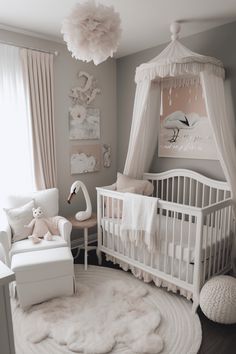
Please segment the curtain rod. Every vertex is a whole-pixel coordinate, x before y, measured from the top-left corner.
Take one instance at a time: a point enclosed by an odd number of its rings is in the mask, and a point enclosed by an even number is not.
[[[58,51],[53,51],[55,52],[45,50],[32,47],[22,46],[24,45],[18,45],[12,42],[0,40],[0,43],[13,46],[16,47],[27,49],[28,49],[41,52],[46,53],[52,54],[56,56],[60,55]]]

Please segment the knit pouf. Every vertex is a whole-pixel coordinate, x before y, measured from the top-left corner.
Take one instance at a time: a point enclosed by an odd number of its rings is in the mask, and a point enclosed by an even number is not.
[[[228,324],[236,323],[236,279],[230,276],[223,275],[214,277],[207,282],[203,287],[200,294],[200,306],[204,315],[211,320],[219,323]]]

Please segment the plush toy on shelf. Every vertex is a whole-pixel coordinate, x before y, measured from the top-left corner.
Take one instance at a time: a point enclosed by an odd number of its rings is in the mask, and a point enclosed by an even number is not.
[[[33,219],[29,224],[24,227],[28,229],[28,234],[29,234],[28,238],[32,240],[32,242],[36,244],[37,243],[41,242],[41,239],[44,238],[44,240],[51,241],[53,240],[53,230],[55,233],[55,227],[53,224],[53,220],[49,220],[53,218],[44,218],[44,215],[42,210],[41,207],[37,207],[39,208],[34,208],[32,209],[33,215]]]

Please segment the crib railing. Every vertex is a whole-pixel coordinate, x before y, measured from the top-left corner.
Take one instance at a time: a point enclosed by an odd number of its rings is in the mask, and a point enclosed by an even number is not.
[[[197,304],[200,290],[206,280],[217,274],[223,273],[230,268],[230,253],[232,242],[232,236],[235,231],[234,222],[232,216],[232,199],[228,199],[213,203],[204,207],[199,207],[163,200],[158,200],[157,221],[157,233],[160,242],[156,249],[148,250],[144,244],[142,252],[140,252],[140,246],[130,242],[128,240],[124,243],[121,239],[121,222],[123,207],[124,194],[105,187],[106,188],[97,188],[98,198],[97,197],[98,229],[98,249],[112,257],[131,266],[139,269],[159,278],[191,292]]]
[[[143,178],[149,180],[153,184],[154,188],[153,196],[160,198],[160,199],[182,204],[202,208],[226,199],[230,197],[230,191],[226,182],[212,180],[193,171],[181,169],[177,169],[159,173],[145,173]]]
[[[190,246],[191,238],[197,239],[197,230],[196,225],[201,215],[201,209],[187,206],[182,206],[178,204],[160,200],[158,203],[157,217],[158,216],[158,233],[162,235],[159,256],[158,258],[156,250],[144,251],[142,257],[138,250],[139,246],[129,244],[127,249],[127,244],[122,243],[120,236],[122,209],[124,195],[125,194],[98,188],[98,246],[100,250],[114,257],[131,265],[135,266],[156,276],[161,276],[161,278],[185,289],[189,291],[193,291],[193,264],[191,264],[190,251]],[[189,220],[187,234],[187,238],[183,236],[184,229],[183,225],[186,224],[186,220]],[[177,239],[177,231],[176,227],[177,223],[180,231],[180,239]],[[125,251],[129,249],[130,255]],[[183,274],[183,266],[185,270]]]
[[[232,206],[232,202],[231,197],[225,200],[202,209],[203,223],[207,231],[206,232],[207,237],[203,241],[203,246],[205,250],[209,246],[209,253],[205,252],[202,272],[202,279],[206,280],[210,278],[214,275],[222,273],[226,271],[230,266],[230,256],[233,238],[233,235],[235,235],[235,221],[233,217]]]

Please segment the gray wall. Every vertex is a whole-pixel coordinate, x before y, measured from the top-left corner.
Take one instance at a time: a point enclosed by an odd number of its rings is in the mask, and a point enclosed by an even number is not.
[[[55,90],[55,117],[56,139],[57,166],[58,172],[58,186],[60,194],[60,213],[65,216],[75,212],[85,205],[82,194],[77,195],[72,202],[69,206],[66,202],[70,187],[73,181],[80,178],[86,185],[90,194],[94,208],[96,208],[96,191],[94,187],[111,184],[115,179],[117,167],[116,164],[116,141],[117,137],[116,116],[116,63],[114,59],[107,60],[106,62],[98,66],[83,63],[72,58],[65,45],[50,41],[2,30],[0,30],[0,41],[9,41],[17,45],[31,46],[40,49],[52,51],[56,50],[59,51],[59,56],[55,58],[54,72]],[[98,85],[101,89],[101,95],[97,96],[94,106],[100,109],[101,137],[100,142],[111,144],[112,150],[112,167],[104,169],[103,166],[99,172],[81,175],[75,175],[71,176],[70,172],[69,155],[70,146],[76,142],[69,141],[68,120],[68,109],[71,102],[68,96],[70,89],[79,84],[76,75],[81,70],[86,71],[91,74],[97,79]],[[99,142],[95,139],[94,142]]]
[[[117,60],[117,92],[118,146],[118,170],[122,171],[124,166],[128,145],[135,91],[134,75],[136,67],[142,63],[148,61],[159,54],[163,50],[167,44],[165,44],[124,57]],[[235,44],[236,22],[222,26],[182,39],[181,42],[190,49],[201,54],[206,55],[213,56],[222,60],[226,69],[226,74],[230,81],[226,83],[231,87],[233,99],[234,110],[236,113],[236,49]],[[224,174],[218,161],[190,159],[159,158],[156,152],[151,168],[151,172],[159,172],[174,168],[183,168],[192,169],[213,178],[225,180]]]
[[[84,207],[84,199],[80,198],[81,194],[74,199],[71,206],[67,205],[66,201],[69,189],[73,181],[77,179],[84,181],[88,188],[94,208],[96,208],[96,194],[95,187],[113,183],[116,178],[117,165],[119,172],[123,170],[128,144],[135,90],[134,77],[136,67],[140,64],[151,59],[163,50],[165,45],[158,46],[117,60],[111,59],[98,66],[83,63],[72,58],[65,45],[54,42],[7,31],[0,30],[0,40],[12,42],[17,45],[29,46],[52,51],[57,50],[60,54],[55,59],[55,111],[57,166],[58,170],[58,185],[60,193],[60,214],[68,215]],[[100,172],[83,175],[70,176],[69,151],[72,144],[69,140],[68,121],[68,110],[70,103],[68,96],[69,90],[78,83],[76,75],[80,70],[84,70],[94,75],[102,91],[101,95],[96,99],[95,104],[101,111],[101,137],[100,142],[112,144],[112,165],[110,169],[101,168]],[[191,49],[200,53],[217,57],[224,62],[233,92],[234,108],[236,108],[236,98],[234,93],[236,89],[236,50],[234,45],[236,29],[236,22],[221,27],[183,39],[182,43]],[[218,161],[182,159],[162,158],[154,156],[152,171],[161,171],[172,168],[190,168],[215,178],[223,180],[224,176]]]

